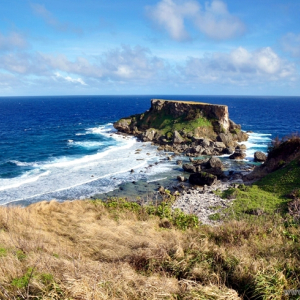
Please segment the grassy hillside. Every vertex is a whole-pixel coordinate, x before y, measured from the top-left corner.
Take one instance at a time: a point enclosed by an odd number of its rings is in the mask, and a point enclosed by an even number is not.
[[[276,171],[270,173],[250,186],[241,186],[236,189],[232,188],[222,194],[223,198],[229,198],[236,199],[233,203],[233,207],[225,212],[226,218],[230,215],[236,218],[244,218],[258,211],[262,214],[266,215],[270,215],[276,212],[283,214],[287,213],[287,205],[292,199],[300,198],[300,158],[298,157],[286,164],[284,160],[279,161],[279,166]]]
[[[14,207],[0,207],[0,299],[7,299],[185,299],[281,299],[285,289],[295,289],[300,286],[300,246],[297,238],[292,238],[287,232],[299,238],[300,228],[291,223],[288,226],[280,216],[263,220],[258,218],[256,222],[232,220],[218,227],[201,226],[195,227],[194,219],[179,213],[171,214],[167,204],[157,207],[142,208],[134,204],[119,200],[106,203],[90,200],[59,203],[54,201],[37,203],[26,208]]]

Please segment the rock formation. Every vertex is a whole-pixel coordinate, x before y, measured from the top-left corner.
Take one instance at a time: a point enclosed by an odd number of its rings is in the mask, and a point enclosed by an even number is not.
[[[152,99],[150,109],[144,113],[135,115],[121,119],[113,125],[118,131],[136,136],[143,141],[150,141],[159,145],[161,149],[183,153],[189,156],[210,155],[216,155],[232,153],[239,142],[247,140],[248,136],[245,132],[241,131],[241,126],[236,124],[229,118],[228,107],[224,105],[217,105],[197,102],[179,101]]]
[[[275,171],[289,164],[291,161],[296,160],[298,161],[298,165],[300,165],[300,136],[293,136],[289,138],[285,139],[284,138],[281,142],[274,140],[269,149],[269,152],[266,161],[262,165],[255,167],[253,171],[249,174],[245,175],[243,178],[244,181],[254,181],[262,178],[270,173]]]

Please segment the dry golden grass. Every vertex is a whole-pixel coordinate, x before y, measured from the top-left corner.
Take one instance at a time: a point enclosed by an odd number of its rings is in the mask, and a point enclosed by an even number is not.
[[[59,203],[53,201],[37,203],[26,208],[14,207],[0,207],[0,299],[145,299],[256,299],[281,299],[284,289],[294,289],[299,283],[299,243],[290,239],[279,224],[269,221],[259,225],[233,221],[218,227],[202,227],[192,230],[182,231],[175,228],[160,228],[160,218],[127,210],[109,209],[99,202],[85,201],[78,201]],[[299,229],[294,227],[294,232],[289,229],[291,234],[299,235]]]

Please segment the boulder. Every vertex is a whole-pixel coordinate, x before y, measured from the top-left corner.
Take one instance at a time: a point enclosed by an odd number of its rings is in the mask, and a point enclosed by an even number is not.
[[[201,154],[203,150],[203,149],[199,144],[198,146],[192,147],[191,146],[190,153],[196,153]]]
[[[222,169],[224,167],[222,161],[217,157],[211,157],[208,162],[207,167],[209,168],[213,168]]]
[[[226,148],[226,145],[222,142],[215,142],[214,144],[214,148],[217,148],[222,150],[222,149]]]
[[[220,133],[217,137],[217,141],[221,142],[227,147],[232,147],[234,144],[234,142],[232,134],[228,132],[229,133]]]
[[[113,125],[117,130],[122,132],[129,133],[131,131],[130,127],[132,120],[131,118],[124,118],[122,119],[121,119],[113,124]]]
[[[246,155],[245,152],[238,150],[236,150],[233,154],[229,156],[229,159],[232,159],[241,160],[245,159]]]
[[[191,139],[192,137],[193,139],[193,132],[189,132],[187,135],[187,137]]]
[[[182,160],[177,160],[176,163],[178,165],[182,165]]]
[[[162,186],[160,186],[158,190],[160,193],[164,193],[165,191],[164,187]]]
[[[204,149],[205,148],[209,147],[210,145],[211,140],[210,140],[206,138],[204,138],[203,140],[202,138],[201,145]]]
[[[206,185],[210,186],[216,183],[217,181],[217,177],[214,175],[204,172],[198,172],[200,173],[195,173],[190,175],[189,180],[190,183],[193,184],[198,185],[202,185],[202,186]]]
[[[202,165],[200,166],[206,167],[208,164],[209,158],[205,159],[199,159],[193,160],[193,165],[197,166]]]
[[[180,135],[178,131],[174,131],[173,138],[173,143],[176,144],[180,144],[184,142],[184,140],[182,136]]]
[[[177,180],[181,182],[185,182],[186,180],[187,179],[183,176],[177,176]]]
[[[241,129],[241,125],[236,124],[236,123],[229,119],[229,129],[230,131],[239,130]]]
[[[245,144],[239,144],[241,145],[237,145],[235,149],[238,150],[246,150],[247,148]]]
[[[157,130],[152,128],[148,129],[142,134],[142,140],[145,141],[152,141],[154,138],[157,132]]]
[[[202,152],[201,154],[206,155],[212,155],[213,153],[213,149],[209,148],[205,148]]]
[[[197,145],[201,145],[201,144],[203,140],[203,138],[201,137],[192,137],[192,141]]]
[[[224,149],[223,149],[222,153],[225,154],[230,154],[234,153],[235,149],[232,147],[228,147]]]
[[[237,138],[238,142],[240,142],[247,141],[249,137],[249,136],[246,132],[242,131],[239,131],[237,134]]]
[[[254,153],[254,161],[257,162],[264,162],[268,159],[267,158],[266,154],[262,153],[264,152],[258,151]]]
[[[196,167],[194,165],[190,164],[183,164],[183,166],[182,166],[184,171],[192,173],[195,173],[196,171]]]
[[[217,176],[218,179],[226,177],[222,169],[220,168],[211,168],[209,169],[208,169],[203,170],[207,173],[212,174],[216,176]]]

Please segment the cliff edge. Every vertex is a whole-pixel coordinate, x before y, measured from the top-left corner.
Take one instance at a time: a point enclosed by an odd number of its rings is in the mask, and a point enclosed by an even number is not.
[[[217,155],[223,153],[229,154],[235,152],[238,142],[246,141],[249,137],[245,132],[241,131],[241,126],[236,124],[229,119],[228,107],[225,105],[218,105],[198,102],[166,100],[160,99],[152,99],[150,109],[144,113],[135,115],[121,119],[113,125],[118,131],[136,136],[143,141],[151,141],[159,145],[165,150],[179,152],[185,152],[188,156],[209,155]]]

